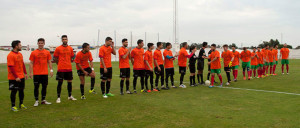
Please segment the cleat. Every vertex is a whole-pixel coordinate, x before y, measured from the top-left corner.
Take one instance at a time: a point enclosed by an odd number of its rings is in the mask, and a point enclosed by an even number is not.
[[[21,103],[20,108],[25,110],[26,109],[28,108],[23,104],[22,105]]]
[[[53,103],[50,102],[46,102],[48,101],[44,100],[40,103],[42,104],[49,105]]]
[[[246,77],[243,77],[244,80],[246,80]]]
[[[161,87],[162,90],[168,90],[163,84]]]
[[[151,90],[157,92],[159,90],[156,89]]]
[[[128,90],[125,92],[128,94],[134,94]]]
[[[147,90],[148,93],[152,92],[150,91],[152,90]]]
[[[33,106],[36,107],[39,105],[39,101],[37,100],[34,104]]]
[[[166,88],[168,91],[170,89],[167,85]]]
[[[259,76],[256,78],[261,78]]]
[[[76,101],[77,99],[72,96],[68,97],[68,100]]]
[[[189,85],[192,87],[196,86],[192,84],[193,85]]]
[[[289,73],[286,74],[289,75]]]
[[[223,85],[223,83],[222,83],[218,86],[216,87],[222,87]]]
[[[84,100],[87,98],[83,95],[82,97],[81,95],[81,99]]]
[[[142,89],[141,92],[144,92],[144,89]]]
[[[177,87],[173,85],[172,88],[177,88]]]
[[[284,73],[281,74],[284,75]]]
[[[109,97],[105,94],[103,94],[103,98],[107,98]]]
[[[124,95],[124,92],[122,91],[121,90],[120,95]]]
[[[237,82],[237,79],[234,79],[234,82]]]
[[[160,91],[160,90],[157,86],[155,89],[159,91]]]
[[[89,90],[89,93],[96,94],[97,94],[95,90],[93,89],[94,90]]]
[[[60,98],[57,98],[56,103],[61,103],[61,102]]]
[[[230,84],[230,82],[227,82],[226,85],[229,86]]]
[[[250,76],[249,78],[248,76],[248,80],[251,80]]]
[[[211,86],[210,84],[209,88],[213,88],[215,86]]]
[[[134,93],[137,94],[137,92],[138,91],[134,90]]]
[[[14,112],[18,112],[19,110],[18,111],[17,106],[16,108],[15,106],[10,109]]]
[[[115,95],[111,93],[109,93],[105,95],[112,97]]]

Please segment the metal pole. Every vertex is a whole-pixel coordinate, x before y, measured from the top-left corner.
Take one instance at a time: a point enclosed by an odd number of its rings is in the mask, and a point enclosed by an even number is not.
[[[159,32],[158,34],[158,43],[159,41]]]
[[[114,42],[114,49],[115,49],[117,44],[116,35],[116,29],[114,32],[114,39],[115,37]],[[117,56],[115,54],[115,61],[117,61],[117,57],[116,59]]]
[[[147,40],[146,42],[147,37],[147,33],[145,31],[145,42],[147,47]]]
[[[132,47],[132,30],[131,32],[131,49]]]

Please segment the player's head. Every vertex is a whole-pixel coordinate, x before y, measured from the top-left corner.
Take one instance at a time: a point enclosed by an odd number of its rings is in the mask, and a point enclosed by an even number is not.
[[[256,52],[256,47],[253,47],[253,52]]]
[[[270,45],[270,49],[273,49],[273,45]]]
[[[223,45],[224,52],[225,51],[229,50],[228,49],[228,45],[227,44]]]
[[[267,43],[265,46],[266,49],[269,49],[269,45]]]
[[[196,49],[196,46],[195,45],[191,45],[189,51],[190,49],[190,53],[191,52]]]
[[[106,46],[111,46],[113,42],[111,37],[106,37],[105,42]]]
[[[157,42],[157,47],[158,49],[162,49],[163,47],[163,46],[162,42]]]
[[[188,46],[187,42],[183,42],[182,45],[183,48],[184,46],[185,50]]]
[[[90,45],[87,43],[83,43],[82,48],[83,51],[85,52],[89,52],[90,48]]]
[[[236,50],[236,46],[232,46],[232,50],[235,51]]]
[[[278,44],[277,44],[273,47],[276,49],[278,49]]]
[[[147,44],[148,50],[153,50],[154,48],[154,44],[153,43],[149,43]]]
[[[202,47],[206,48],[208,44],[207,42],[203,42],[202,45]]]
[[[285,48],[287,48],[287,44],[286,43],[282,46]]]
[[[261,46],[258,46],[257,49],[259,53],[261,50]]]
[[[39,48],[39,49],[43,49],[45,44],[45,42],[44,38],[39,38],[37,42],[37,44]]]
[[[216,48],[216,44],[212,44],[211,47],[211,49],[213,52]]]
[[[171,43],[166,43],[166,49],[171,49],[172,47]]]
[[[122,38],[122,45],[125,47],[129,46],[128,45],[128,41],[125,37],[123,40]]]
[[[247,47],[243,47],[243,50],[246,51],[247,51]]]
[[[17,40],[13,40],[15,41],[12,41],[11,45],[14,50],[21,51],[22,49],[21,41]]]
[[[138,47],[141,48],[144,46],[143,40],[141,39],[140,38],[137,42]]]
[[[68,45],[68,39],[67,35],[63,35],[62,34],[61,39],[63,43],[63,45]]]

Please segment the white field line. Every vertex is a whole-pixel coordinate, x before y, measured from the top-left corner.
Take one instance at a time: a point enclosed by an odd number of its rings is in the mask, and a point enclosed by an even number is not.
[[[219,87],[222,88],[228,89],[243,90],[251,91],[262,92],[267,92],[272,93],[283,94],[292,95],[296,95],[300,96],[300,94],[296,93],[283,92],[275,91],[263,90],[253,89],[243,88],[229,87]]]

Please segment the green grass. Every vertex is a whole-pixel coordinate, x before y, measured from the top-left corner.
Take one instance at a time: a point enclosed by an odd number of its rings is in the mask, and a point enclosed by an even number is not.
[[[210,89],[204,86],[173,89],[166,91],[147,93],[141,93],[123,96],[119,95],[119,73],[118,64],[116,61],[113,65],[113,78],[111,92],[117,95],[104,100],[100,94],[100,83],[99,74],[97,74],[96,87],[97,95],[88,94],[89,83],[88,79],[85,89],[87,100],[80,100],[79,79],[74,69],[73,95],[79,101],[68,101],[66,83],[64,83],[62,91],[62,104],[56,104],[56,87],[57,83],[54,78],[50,78],[48,87],[47,100],[54,104],[48,106],[44,105],[37,107],[33,107],[34,102],[33,89],[33,81],[30,79],[26,81],[25,98],[24,104],[29,108],[15,113],[10,110],[10,102],[8,86],[7,79],[7,69],[5,64],[0,64],[0,70],[1,74],[0,79],[0,95],[0,127],[152,127],[243,127],[300,127],[300,96],[296,95],[281,94],[269,92],[261,92],[246,90],[240,90],[221,88],[214,88]],[[273,76],[262,79],[256,79],[249,81],[242,80],[242,73],[240,69],[239,73],[238,82],[231,85],[232,87],[295,93],[300,94],[300,60],[290,60],[290,75],[281,75],[281,71],[280,66],[277,66],[277,76]],[[176,67],[175,77],[175,81],[179,81],[178,67]],[[95,63],[96,71],[99,72],[99,63]],[[185,82],[189,82],[188,72],[185,78]],[[223,80],[226,81],[224,71],[222,71]],[[139,83],[137,86],[139,91],[140,86]],[[176,82],[177,87],[180,83]],[[207,73],[207,69],[205,69],[205,74]],[[18,97],[16,102],[18,105]],[[56,69],[56,64],[53,68]],[[132,81],[130,87],[132,88]]]

